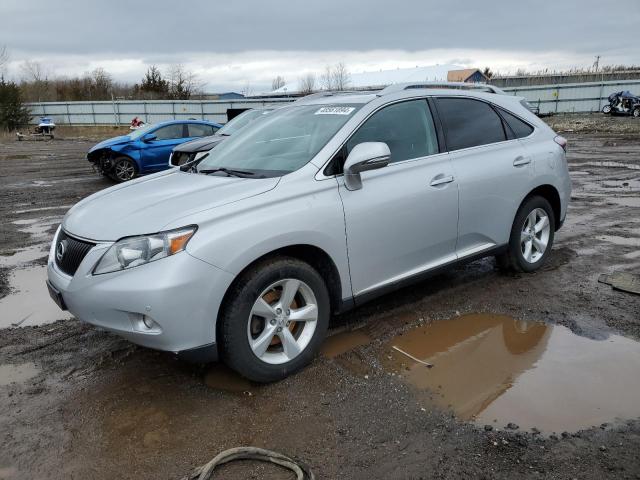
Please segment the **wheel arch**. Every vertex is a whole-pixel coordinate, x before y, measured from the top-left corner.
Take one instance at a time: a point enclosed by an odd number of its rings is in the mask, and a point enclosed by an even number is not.
[[[549,184],[545,184],[537,187],[530,191],[523,199],[518,208],[528,199],[534,196],[540,196],[546,199],[550,203],[553,210],[555,221],[555,228],[556,232],[560,228],[561,208],[561,202],[560,195],[556,187]]]
[[[337,266],[329,254],[321,248],[310,244],[294,244],[273,250],[260,256],[245,266],[236,276],[234,280],[225,293],[225,298],[235,282],[249,269],[255,264],[274,257],[283,256],[295,258],[311,265],[322,277],[327,287],[330,296],[332,313],[341,310],[342,298],[342,287],[340,275]]]
[[[322,249],[316,246],[308,244],[296,244],[279,248],[266,253],[255,259],[245,266],[236,276],[227,288],[224,295],[221,303],[221,307],[218,312],[218,320],[216,323],[216,338],[219,338],[221,323],[219,320],[225,305],[228,301],[230,294],[245,272],[256,264],[272,258],[281,256],[295,258],[312,266],[321,276],[325,282],[329,294],[332,314],[338,313],[346,308],[342,299],[342,288],[340,276],[337,266],[329,254]]]

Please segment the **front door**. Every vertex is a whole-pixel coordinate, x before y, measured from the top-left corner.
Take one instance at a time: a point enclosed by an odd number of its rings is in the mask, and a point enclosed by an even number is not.
[[[153,140],[146,142],[145,147],[142,151],[142,155],[143,173],[146,172],[161,170],[168,168],[168,162],[170,154],[174,147],[184,142],[184,138],[188,136],[185,123],[176,123],[161,127],[149,133],[157,137]]]
[[[433,119],[426,99],[399,102],[385,107],[372,115],[346,143],[346,154],[360,142],[386,142],[391,152],[391,162],[386,168],[361,173],[363,188],[355,191],[348,190],[340,180],[339,189],[344,209],[349,263],[354,295],[361,295],[389,286],[439,265],[454,260],[458,217],[458,196],[457,185],[447,154],[440,153]]]

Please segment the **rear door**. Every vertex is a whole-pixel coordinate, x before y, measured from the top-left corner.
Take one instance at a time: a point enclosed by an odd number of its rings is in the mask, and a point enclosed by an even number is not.
[[[385,142],[391,150],[391,163],[385,168],[361,173],[363,188],[350,192],[341,181],[339,189],[344,209],[350,270],[354,295],[362,295],[387,287],[441,264],[454,260],[457,229],[458,197],[457,186],[447,154],[440,152],[435,125],[426,99],[404,101],[383,107],[366,120],[346,143],[343,158],[358,144],[364,142]]]
[[[529,186],[532,175],[531,158],[493,106],[479,99],[467,97],[438,97],[436,101],[437,109],[443,125],[447,147],[459,187],[459,221],[456,254],[461,258],[507,243],[516,211]]]
[[[142,151],[143,167],[143,173],[166,169],[168,165],[169,156],[173,148],[188,138],[187,123],[173,123],[173,124],[162,126],[149,134],[156,135],[155,139],[145,143],[145,147]]]

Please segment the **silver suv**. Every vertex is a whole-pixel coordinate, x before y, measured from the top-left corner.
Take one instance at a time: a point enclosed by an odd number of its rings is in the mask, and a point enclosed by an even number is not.
[[[375,94],[316,94],[277,110],[226,140],[197,163],[166,171],[103,190],[79,202],[67,214],[53,241],[48,262],[48,283],[51,297],[78,318],[118,334],[138,344],[203,360],[221,359],[252,381],[277,381],[309,363],[320,347],[331,315],[341,313],[372,298],[450,266],[494,254],[500,267],[526,272],[537,270],[549,256],[555,233],[565,218],[571,187],[565,156],[566,141],[524,107],[518,97],[473,91],[417,88],[413,85],[395,85]]]

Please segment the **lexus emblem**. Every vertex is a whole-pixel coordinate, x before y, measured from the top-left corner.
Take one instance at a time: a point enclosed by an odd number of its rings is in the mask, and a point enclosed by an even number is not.
[[[64,257],[66,251],[67,241],[65,240],[61,240],[63,241],[59,242],[56,248],[56,253],[55,253],[57,261],[61,262]]]

